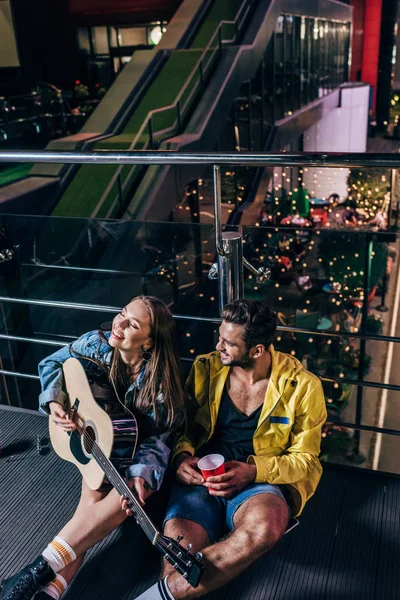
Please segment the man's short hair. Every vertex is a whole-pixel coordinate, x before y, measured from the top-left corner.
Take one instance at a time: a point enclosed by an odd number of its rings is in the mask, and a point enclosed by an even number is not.
[[[263,344],[267,349],[275,337],[276,329],[276,313],[268,306],[261,301],[246,299],[241,299],[226,305],[222,311],[221,316],[224,321],[244,327],[243,339],[246,345],[246,349],[248,350],[258,344]]]

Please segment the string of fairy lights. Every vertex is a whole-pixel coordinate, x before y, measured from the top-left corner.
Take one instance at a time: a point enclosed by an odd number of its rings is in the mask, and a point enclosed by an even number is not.
[[[357,225],[359,229],[379,212],[386,210],[390,199],[388,172],[383,170],[366,171],[357,169],[343,169],[331,170],[328,176],[321,170],[304,168],[296,169],[288,167],[274,170],[271,188],[268,221],[271,225],[261,242],[257,235],[257,242],[251,249],[258,265],[280,265],[283,254],[277,250],[285,237],[289,248],[298,236],[304,241],[305,253],[302,257],[293,259],[293,267],[300,269],[311,269],[321,277],[331,284],[331,293],[327,295],[327,300],[333,308],[333,312],[341,312],[349,301],[357,301],[362,304],[364,297],[363,281],[364,275],[364,248],[354,247],[354,237],[346,237],[346,228],[343,224],[341,203],[346,199],[348,207],[353,202],[358,214]],[[197,216],[208,215],[208,223],[213,222],[212,180],[200,178],[186,191],[182,201],[175,210],[176,221],[187,222]],[[308,221],[301,227],[283,232],[277,226],[272,229],[275,217],[283,217],[284,213],[292,215],[304,208],[304,198],[310,203],[317,196],[326,203],[321,208],[327,213],[327,221],[317,229]],[[228,215],[242,203],[246,195],[246,186],[236,169],[224,170],[222,183],[223,207]],[[215,258],[215,251],[211,240],[202,238],[202,264],[211,265]],[[278,307],[285,304],[285,285],[276,280],[270,282],[265,289],[265,298],[272,285],[278,292],[274,299]],[[337,195],[338,202],[327,202],[337,187],[336,176],[342,180],[347,177],[347,198]],[[257,283],[253,275],[245,272],[247,294],[262,294],[264,288]],[[185,277],[194,274],[183,254],[177,257],[178,263],[175,267]],[[305,314],[312,311],[310,298],[305,297],[297,309]],[[216,303],[216,296],[194,291],[194,295],[205,302]],[[343,343],[343,352],[351,356],[357,351],[353,346]],[[158,272],[172,282],[175,275],[167,269]],[[376,247],[370,255],[372,267],[377,257]],[[248,227],[248,238],[243,240],[244,245],[250,243],[252,228]],[[264,224],[259,219],[253,224],[256,229]],[[339,369],[338,378],[345,378],[345,372]],[[196,347],[190,347],[189,354],[196,355]],[[323,342],[329,347],[332,343],[332,339],[327,339]],[[323,231],[328,228],[332,231],[328,237]],[[325,196],[319,193],[322,188],[329,193]],[[307,340],[311,345],[315,340],[311,335]],[[358,327],[352,324],[351,331],[357,332]],[[335,323],[335,329],[340,331],[341,325]],[[281,274],[287,269],[282,263]],[[296,349],[291,349],[291,354],[296,356]],[[190,338],[191,333],[187,332],[185,337]],[[278,335],[277,343],[283,339]],[[299,197],[301,190],[305,195]],[[327,398],[329,404],[333,399]],[[194,197],[196,202],[191,204]]]
[[[274,170],[270,189],[267,219],[262,222],[259,214],[253,224],[256,229],[269,224],[263,239],[255,235],[256,242],[252,243],[252,227],[247,228],[248,237],[242,242],[251,246],[252,260],[258,266],[276,265],[282,275],[286,270],[280,246],[290,249],[296,238],[301,238],[305,251],[302,256],[293,258],[293,268],[298,269],[309,269],[319,278],[329,281],[331,291],[326,296],[326,301],[331,307],[327,314],[336,313],[340,317],[333,322],[333,329],[339,332],[344,325],[343,319],[349,302],[353,302],[357,316],[351,322],[348,331],[355,333],[359,330],[361,310],[364,300],[365,244],[353,235],[346,234],[346,230],[356,226],[358,230],[366,230],[370,221],[380,212],[386,213],[391,200],[389,187],[390,177],[387,171],[381,170],[339,169],[326,172],[320,169],[301,168],[297,169],[287,167]],[[355,369],[359,368],[359,350],[356,342],[348,339],[324,337],[320,342],[319,350],[329,356],[331,375],[341,379],[352,377]],[[205,211],[204,202],[211,207],[208,217],[209,223],[213,222],[212,180],[199,179],[195,188],[190,189],[176,211],[179,220],[188,221],[191,209],[188,201],[192,195],[197,197],[200,215]],[[222,184],[223,204],[227,216],[240,206],[246,196],[246,182],[241,182],[235,169],[224,171]],[[275,226],[276,220],[300,213],[309,205],[313,214],[313,201],[316,197],[322,201],[318,209],[326,213],[324,221],[316,228],[311,220],[306,220],[301,227],[282,230]],[[277,291],[274,297],[275,309],[285,305],[285,284],[276,280],[270,282],[266,287],[258,285],[253,274],[245,272],[246,295],[268,298],[272,286]],[[326,404],[334,408],[344,406],[350,399],[352,384],[341,384],[336,381],[325,387]],[[374,244],[371,254],[371,273],[377,272],[380,277],[386,268],[387,252],[381,251],[386,244]],[[211,239],[202,239],[203,262],[210,265],[215,257],[214,247]],[[315,311],[311,299],[305,296],[296,309],[305,314]],[[355,223],[347,224],[343,217],[343,205],[355,209]],[[304,342],[302,348],[289,348],[288,352],[302,361],[307,352]],[[210,303],[216,303],[216,297],[199,290],[196,297]],[[190,346],[189,355],[196,355],[197,351],[191,334],[188,330],[185,334]],[[331,425],[322,432],[322,438],[328,440],[338,432]],[[304,338],[310,345],[310,354],[316,340],[314,335]],[[337,194],[338,180],[346,182],[341,187],[342,195]],[[278,346],[283,342],[282,333],[275,338]],[[345,429],[338,434],[348,435]],[[366,365],[371,358],[366,355]],[[335,200],[329,201],[333,194]]]

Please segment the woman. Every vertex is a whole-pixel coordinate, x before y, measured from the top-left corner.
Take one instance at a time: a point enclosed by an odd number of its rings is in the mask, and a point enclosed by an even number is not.
[[[122,402],[133,411],[138,420],[139,438],[138,449],[125,472],[128,483],[143,505],[149,496],[160,488],[167,466],[170,452],[168,442],[172,432],[185,424],[184,395],[180,380],[179,357],[175,341],[175,330],[172,314],[162,301],[154,297],[141,296],[135,298],[114,318],[110,332],[93,331],[82,336],[76,341],[43,360],[38,366],[43,391],[39,398],[40,410],[49,414],[53,422],[65,431],[71,431],[76,427],[64,411],[65,394],[62,365],[70,357],[78,358],[82,364],[90,382],[105,392],[103,408]],[[14,576],[3,581],[0,593],[0,600],[28,600],[39,590],[35,600],[59,599],[82,563],[85,552],[123,522],[127,515],[121,510],[119,493],[107,485],[93,492],[82,479],[82,489],[80,501],[73,517],[37,559]],[[110,400],[105,380],[111,383],[115,396]]]

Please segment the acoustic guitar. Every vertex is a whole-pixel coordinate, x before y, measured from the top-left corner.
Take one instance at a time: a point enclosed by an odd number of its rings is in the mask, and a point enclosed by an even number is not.
[[[68,406],[64,407],[69,417],[76,424],[76,429],[71,432],[66,432],[49,420],[50,438],[55,452],[62,458],[76,465],[89,487],[94,490],[99,489],[106,478],[119,494],[125,497],[136,520],[150,541],[173,567],[194,587],[198,585],[204,566],[201,562],[202,553],[191,554],[191,544],[185,549],[180,543],[182,536],[178,536],[176,540],[163,535],[151,521],[136,496],[119,473],[113,462],[124,459],[118,458],[118,447],[123,445],[125,450],[130,439],[133,454],[136,448],[137,436],[137,423],[132,412],[127,415],[118,415],[113,419],[100,407],[94,398],[85,372],[80,362],[74,358],[69,358],[63,365],[63,370],[68,401]],[[113,457],[113,450],[117,452],[117,456]]]

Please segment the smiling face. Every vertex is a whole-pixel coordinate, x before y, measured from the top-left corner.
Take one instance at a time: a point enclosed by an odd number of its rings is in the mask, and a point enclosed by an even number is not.
[[[215,349],[220,353],[221,362],[226,366],[238,366],[244,368],[248,368],[253,366],[254,360],[251,355],[252,349],[248,350],[243,337],[244,326],[239,325],[222,321],[219,331],[219,339]]]
[[[127,305],[114,319],[112,325],[112,332],[109,341],[109,345],[120,350],[122,356],[135,358],[141,355],[143,348],[148,349],[152,348],[151,330],[150,315],[143,300],[137,299]]]

